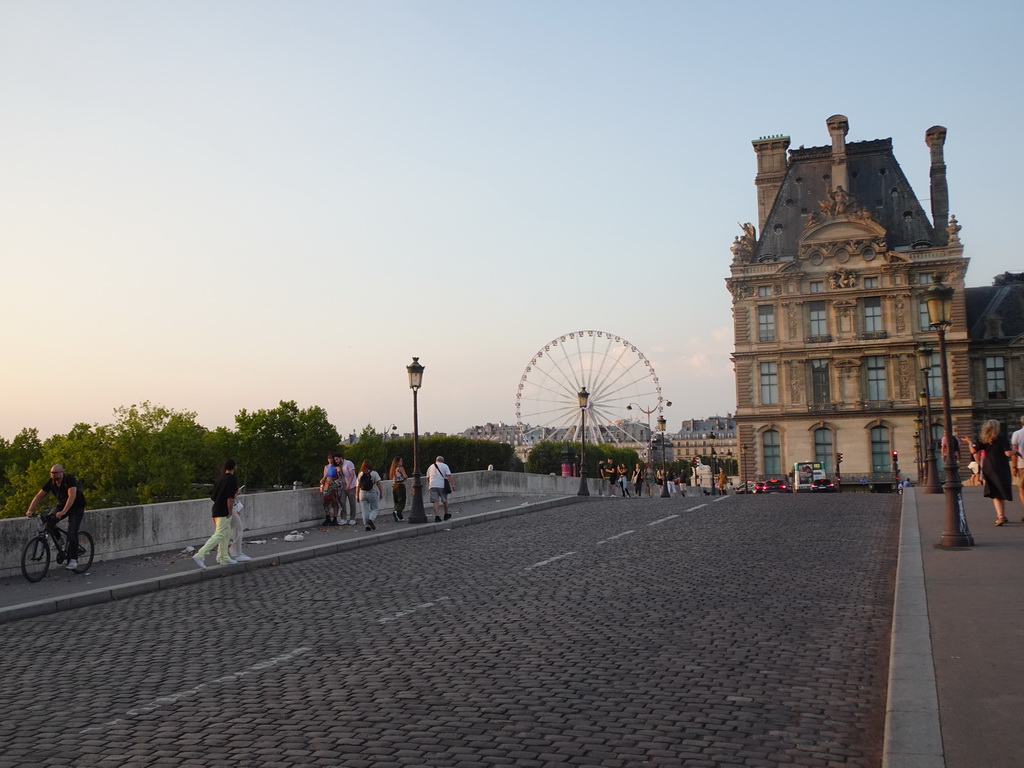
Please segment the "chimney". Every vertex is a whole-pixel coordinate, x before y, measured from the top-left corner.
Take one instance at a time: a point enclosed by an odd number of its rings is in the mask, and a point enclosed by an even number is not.
[[[930,171],[932,220],[936,235],[944,243],[948,243],[948,233],[946,229],[949,212],[949,199],[943,150],[947,131],[945,127],[939,126],[933,126],[926,131],[925,142],[930,149],[931,163]]]
[[[780,135],[764,137],[751,142],[757,157],[757,174],[755,178],[755,184],[757,188],[758,216],[758,232],[763,231],[768,216],[777,196],[787,169],[787,150],[790,144],[790,137]]]
[[[847,170],[846,147],[845,138],[849,129],[847,116],[836,114],[827,119],[827,126],[831,137],[832,147],[831,191],[835,191],[840,187],[849,192],[849,186]]]

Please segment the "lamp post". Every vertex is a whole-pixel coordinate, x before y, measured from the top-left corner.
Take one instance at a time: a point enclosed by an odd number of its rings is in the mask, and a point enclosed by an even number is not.
[[[922,447],[925,464],[925,484],[922,491],[929,494],[937,494],[942,492],[939,482],[935,454],[934,440],[932,430],[932,415],[930,405],[930,377],[931,361],[933,350],[926,345],[921,345],[916,350],[918,355],[924,383],[924,387],[918,400],[924,411],[924,425]]]
[[[668,482],[669,480],[666,465],[665,435],[667,423],[663,416],[659,416],[657,422],[657,426],[660,433],[660,437],[662,458],[662,491],[660,495],[661,498],[670,498],[671,495],[668,488]]]
[[[712,432],[707,435],[712,442],[710,450],[710,465],[711,469],[710,490],[710,495],[714,496],[717,495],[717,464],[715,447],[713,442],[716,438],[715,434]]]
[[[413,435],[413,479],[411,509],[409,517],[409,524],[422,524],[428,522],[424,512],[421,477],[418,462],[418,390],[422,384],[424,366],[420,364],[417,357],[413,357],[412,363],[407,366],[409,385],[413,392],[413,410],[414,414]]]
[[[941,273],[936,273],[934,283],[924,292],[930,325],[937,330],[939,341],[940,373],[942,386],[943,412],[946,446],[946,479],[943,487],[945,495],[945,518],[944,529],[939,545],[943,547],[973,546],[974,542],[969,530],[964,511],[962,496],[962,486],[959,475],[953,430],[947,354],[945,339],[946,330],[952,325],[952,303],[954,288],[943,284]]]
[[[919,487],[923,484],[925,467],[924,463],[922,441],[922,434],[921,430],[923,421],[920,415],[914,418],[915,430],[914,434],[915,448],[915,462],[917,466],[917,484]]]
[[[651,458],[651,448],[653,444],[650,418],[652,414],[659,410],[659,406],[656,406],[650,409],[646,409],[635,403],[630,403],[625,407],[628,411],[633,409],[634,406],[642,413],[646,415],[647,419],[648,435],[648,453],[647,457],[648,463]],[[666,401],[664,406],[669,407],[673,404],[670,401]]]
[[[589,398],[589,394],[586,387],[582,387],[578,394],[578,400],[581,412],[581,441],[580,464],[580,483],[577,496],[590,496],[589,490],[587,485],[585,465],[585,452],[586,430],[585,418]]]

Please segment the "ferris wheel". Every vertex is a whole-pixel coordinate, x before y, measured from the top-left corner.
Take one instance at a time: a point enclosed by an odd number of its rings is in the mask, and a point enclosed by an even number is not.
[[[602,331],[584,330],[561,335],[543,346],[531,359],[519,381],[515,406],[517,423],[521,431],[540,430],[540,439],[580,440],[581,411],[578,394],[583,387],[589,391],[587,422],[587,442],[631,443],[649,439],[649,435],[641,437],[627,419],[627,406],[633,403],[660,415],[663,410],[663,400],[659,380],[651,363],[637,347],[622,337]]]

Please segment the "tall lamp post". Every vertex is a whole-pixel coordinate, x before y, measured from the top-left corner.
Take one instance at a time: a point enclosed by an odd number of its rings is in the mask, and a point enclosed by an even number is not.
[[[914,418],[915,432],[914,431],[915,450],[915,462],[917,466],[917,485],[921,486],[925,478],[924,473],[925,469],[922,442],[922,428],[923,420],[920,415]]]
[[[922,491],[929,494],[937,494],[942,492],[939,481],[936,463],[934,440],[932,430],[932,415],[930,405],[930,376],[932,349],[926,345],[921,345],[916,350],[918,355],[924,383],[924,387],[918,400],[924,411],[924,425],[922,445],[925,465],[925,484]]]
[[[667,423],[663,416],[659,416],[657,422],[657,426],[660,433],[660,437],[662,460],[662,491],[660,495],[661,498],[670,498],[671,495],[668,488],[668,475],[666,467],[666,456],[665,435]]]
[[[589,394],[586,387],[582,387],[578,394],[578,400],[581,412],[581,441],[580,464],[580,483],[577,496],[590,496],[586,478],[585,459],[586,426],[585,421],[587,407],[589,398]]]
[[[634,406],[642,413],[646,415],[647,419],[648,435],[648,454],[647,459],[650,463],[651,455],[650,457],[652,442],[653,444],[650,418],[653,413],[657,412],[659,407],[657,406],[650,409],[646,409],[635,403],[631,403],[625,407],[628,411],[633,409]],[[669,407],[673,404],[670,401],[666,401],[664,406]]]
[[[962,498],[962,486],[959,475],[953,430],[947,354],[945,339],[946,330],[952,325],[952,303],[954,288],[943,284],[941,273],[936,273],[934,283],[924,292],[930,325],[937,330],[939,341],[940,371],[942,387],[943,413],[947,449],[945,466],[946,476],[943,488],[945,495],[945,518],[944,529],[939,545],[943,547],[954,547],[973,546],[974,542],[967,525]]]
[[[424,366],[420,364],[417,357],[413,357],[412,363],[407,366],[409,385],[413,392],[413,410],[414,414],[413,435],[413,479],[411,509],[409,517],[409,524],[422,524],[428,522],[424,512],[421,478],[418,461],[418,390],[422,384]]]

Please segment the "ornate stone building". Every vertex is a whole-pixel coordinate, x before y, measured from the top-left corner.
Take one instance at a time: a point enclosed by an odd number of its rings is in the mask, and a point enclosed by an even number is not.
[[[732,245],[731,276],[726,280],[733,302],[738,439],[744,477],[763,478],[787,474],[797,461],[821,461],[829,474],[835,474],[835,454],[842,453],[844,482],[892,480],[892,451],[898,451],[901,476],[915,475],[916,434],[922,374],[916,347],[925,343],[937,348],[937,334],[928,327],[923,292],[938,274],[955,289],[953,326],[947,331],[955,433],[972,432],[972,395],[964,280],[967,267],[955,217],[950,217],[943,150],[947,130],[936,125],[924,134],[931,157],[931,219],[924,211],[893,153],[891,138],[847,143],[848,119],[838,114],[827,120],[830,145],[789,150],[789,137],[775,136],[753,141],[757,162],[758,228],[746,223]],[[930,361],[930,385],[941,431],[941,402],[937,352]]]

